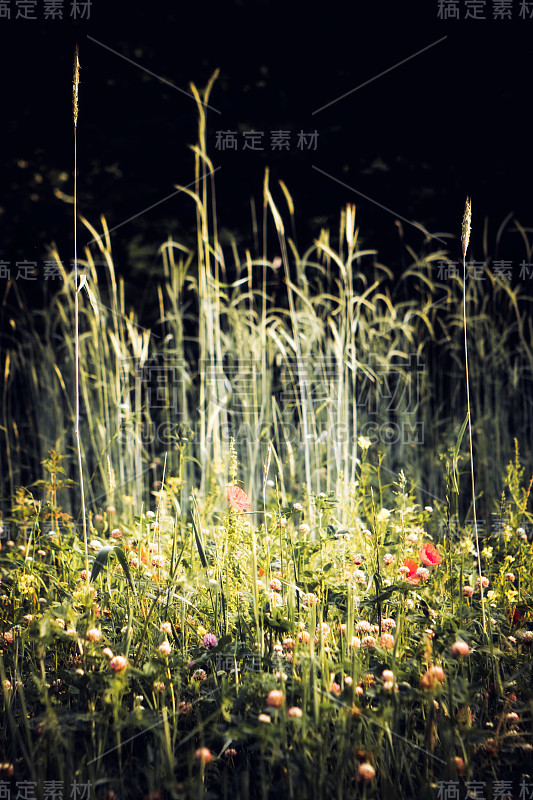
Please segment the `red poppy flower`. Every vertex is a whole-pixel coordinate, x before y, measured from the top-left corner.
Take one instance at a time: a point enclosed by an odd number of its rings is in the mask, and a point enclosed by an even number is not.
[[[409,573],[405,575],[405,580],[410,583],[414,584],[418,584],[421,579],[417,572],[419,565],[412,559],[408,558],[403,561],[403,566],[409,568]]]
[[[228,485],[228,497],[230,505],[235,509],[242,512],[247,512],[251,511],[251,504],[245,492],[239,487],[235,485]]]
[[[519,625],[523,620],[524,616],[518,608],[515,608],[514,612],[510,614],[508,618],[511,624],[515,626]]]
[[[419,549],[419,556],[421,561],[424,565],[429,566],[438,565],[442,563],[442,557],[438,551],[433,544],[429,543],[424,543]]]

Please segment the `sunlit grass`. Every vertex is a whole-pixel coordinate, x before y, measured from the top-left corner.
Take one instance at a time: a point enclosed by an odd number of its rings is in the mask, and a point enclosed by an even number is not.
[[[61,460],[52,455],[40,505],[21,492],[14,506],[9,537],[0,555],[3,601],[1,614],[5,757],[19,778],[106,781],[119,796],[130,797],[136,786],[178,797],[203,794],[269,797],[276,791],[295,797],[312,797],[317,784],[323,797],[350,797],[363,791],[365,769],[376,774],[369,783],[404,797],[435,782],[477,776],[504,748],[506,775],[519,777],[522,760],[531,751],[530,676],[531,547],[520,525],[528,497],[519,461],[509,463],[507,485],[516,499],[507,507],[499,529],[485,539],[481,555],[493,648],[489,648],[484,635],[474,530],[453,538],[452,558],[439,534],[439,518],[446,510],[418,507],[404,475],[378,499],[372,488],[377,469],[368,460],[368,445],[362,438],[351,508],[343,508],[332,493],[311,497],[313,525],[300,502],[283,508],[277,490],[265,483],[266,507],[259,497],[247,512],[246,496],[214,505],[206,498],[187,522],[176,505],[176,481],[161,492],[158,512],[144,512],[127,525],[112,511],[90,517],[91,582],[87,590],[84,550],[70,520],[51,502],[62,487]],[[209,751],[208,763],[198,763],[195,754],[202,747]],[[236,481],[236,454],[227,453],[233,465],[227,480]],[[32,725],[20,724],[24,707]]]
[[[290,235],[296,211],[288,187],[264,182],[265,222],[257,254],[220,246],[212,164],[206,151],[205,109],[215,77],[203,93],[192,87],[199,110],[198,145],[194,147],[195,190],[182,190],[197,212],[197,244],[193,250],[170,238],[161,246],[162,276],[152,298],[158,321],[146,328],[115,269],[107,222],[82,220],[94,242],[77,261],[84,287],[53,250],[63,281],[40,315],[19,304],[4,342],[2,435],[5,484],[0,557],[0,663],[4,709],[0,738],[1,780],[92,781],[95,797],[254,797],[325,798],[434,796],[440,781],[520,779],[524,762],[531,757],[531,612],[530,477],[520,456],[532,420],[527,388],[533,364],[529,297],[483,266],[483,282],[453,273],[439,279],[439,267],[454,265],[451,252],[436,249],[424,228],[419,253],[407,245],[408,266],[399,278],[378,257],[379,248],[361,248],[354,205],[342,210],[338,232],[325,231],[301,253]],[[82,535],[82,500],[76,463],[77,380],[79,384],[79,438],[87,515],[89,570]],[[478,525],[474,528],[467,468],[474,466]],[[470,454],[463,440],[467,410],[473,427]],[[465,388],[465,349],[468,354],[470,397],[467,407]],[[526,257],[532,248],[522,228]]]

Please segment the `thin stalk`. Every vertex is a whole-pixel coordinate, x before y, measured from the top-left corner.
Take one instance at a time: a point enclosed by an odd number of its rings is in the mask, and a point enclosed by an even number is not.
[[[73,216],[74,232],[75,301],[75,391],[76,409],[75,432],[78,458],[84,541],[87,586],[89,586],[90,580],[85,505],[85,498],[81,446],[79,426],[80,422],[79,379],[79,293],[83,285],[83,281],[78,287],[77,227],[77,131],[79,88],[79,75],[80,69],[78,47],[76,47],[74,65],[73,92],[74,151],[74,207]]]
[[[480,551],[477,525],[476,504],[475,481],[473,455],[473,443],[471,417],[468,352],[467,335],[466,292],[466,254],[469,242],[471,227],[471,199],[467,197],[462,227],[462,250],[463,272],[463,319],[465,362],[466,392],[467,398],[467,412],[469,435],[470,461],[471,469],[472,504],[474,519],[474,525],[480,585],[483,630],[486,635],[486,622],[484,600],[484,590],[482,582],[482,575]]]

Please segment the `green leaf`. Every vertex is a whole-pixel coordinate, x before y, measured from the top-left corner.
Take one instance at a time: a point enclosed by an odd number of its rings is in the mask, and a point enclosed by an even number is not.
[[[127,579],[131,587],[134,594],[136,593],[129,566],[124,550],[120,547],[116,546],[114,549],[116,555],[123,569]]]
[[[458,456],[462,441],[468,422],[468,414],[467,414],[463,423],[460,430],[458,437],[457,442],[454,449],[454,454],[457,459],[457,455]]]
[[[208,564],[202,540],[200,518],[199,510],[197,500],[195,495],[192,495],[192,522],[195,539],[201,563],[205,570],[206,568],[207,570]]]
[[[105,546],[100,550],[95,559],[91,573],[90,580],[93,582],[106,565],[111,554],[115,552],[134,594],[136,594],[135,587],[132,580],[131,574],[124,551],[118,546]]]
[[[469,417],[467,412],[467,414],[460,430],[456,444],[453,451],[453,467],[454,467],[452,475],[453,487],[456,493],[459,493],[459,488],[457,478],[457,466],[459,455],[459,453],[463,437],[468,423]]]
[[[105,546],[100,550],[95,559],[91,573],[90,579],[92,583],[98,575],[106,565],[110,554],[114,550],[114,546]]]
[[[399,587],[395,584],[388,587],[376,596],[365,599],[361,602],[361,606],[369,606],[373,605],[378,602],[382,602],[390,597]]]

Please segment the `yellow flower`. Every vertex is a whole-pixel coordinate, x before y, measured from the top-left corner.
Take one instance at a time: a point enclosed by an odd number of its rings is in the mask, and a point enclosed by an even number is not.
[[[26,574],[20,576],[18,583],[18,589],[21,594],[28,594],[35,593],[35,588],[38,583],[38,576],[31,574]]]

